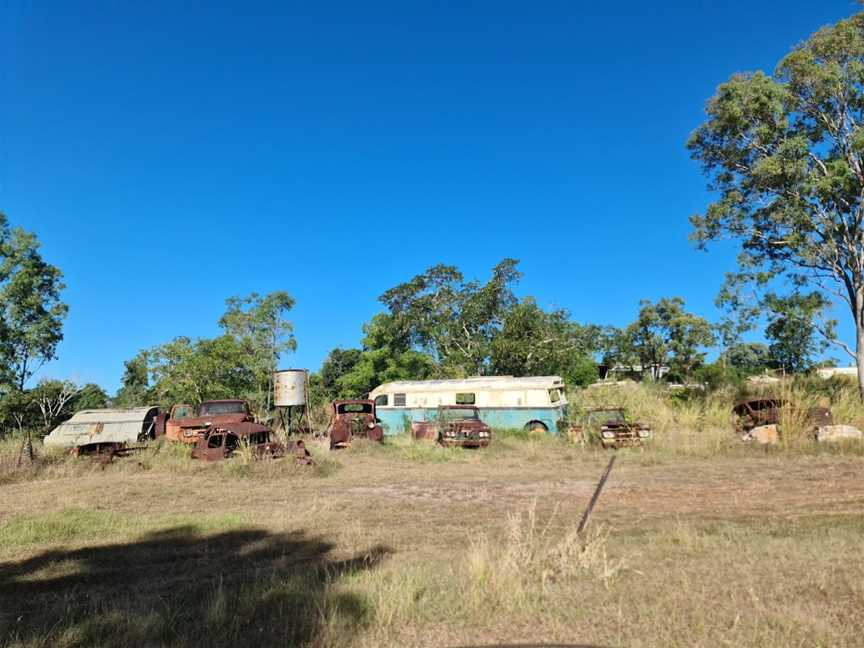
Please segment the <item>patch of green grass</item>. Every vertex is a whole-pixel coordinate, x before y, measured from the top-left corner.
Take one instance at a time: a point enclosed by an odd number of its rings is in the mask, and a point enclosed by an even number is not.
[[[124,537],[170,526],[182,526],[201,532],[228,529],[242,525],[243,521],[238,515],[173,515],[144,518],[110,511],[87,510],[79,508],[69,508],[64,510],[42,513],[28,513],[14,516],[0,526],[0,547],[25,547],[33,545],[53,545],[93,541],[100,542],[109,538]]]

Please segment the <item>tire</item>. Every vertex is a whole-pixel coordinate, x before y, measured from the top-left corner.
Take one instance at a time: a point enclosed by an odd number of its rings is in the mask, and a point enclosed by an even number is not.
[[[532,435],[539,435],[544,434],[548,432],[548,428],[545,424],[540,421],[531,421],[526,424],[523,429],[528,433]]]

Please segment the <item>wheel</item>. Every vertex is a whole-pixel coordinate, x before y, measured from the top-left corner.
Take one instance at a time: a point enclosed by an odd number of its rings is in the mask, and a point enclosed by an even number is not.
[[[539,421],[531,421],[524,426],[525,431],[532,435],[541,435],[547,433],[548,429],[546,425]]]

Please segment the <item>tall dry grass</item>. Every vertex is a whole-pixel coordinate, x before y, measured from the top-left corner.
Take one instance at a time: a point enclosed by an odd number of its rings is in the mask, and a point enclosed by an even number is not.
[[[615,385],[599,386],[570,392],[571,417],[577,418],[588,409],[608,407],[624,407],[630,420],[650,424],[654,434],[649,447],[660,451],[693,455],[709,455],[727,450],[735,440],[731,432],[731,408],[735,398],[733,390],[724,390],[710,394],[682,397],[661,384],[641,383],[627,383]]]

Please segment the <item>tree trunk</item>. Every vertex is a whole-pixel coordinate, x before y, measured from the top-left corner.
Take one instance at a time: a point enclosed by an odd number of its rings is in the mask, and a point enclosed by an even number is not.
[[[856,358],[857,374],[860,398],[864,403],[864,323],[859,315],[855,317],[856,323]]]

